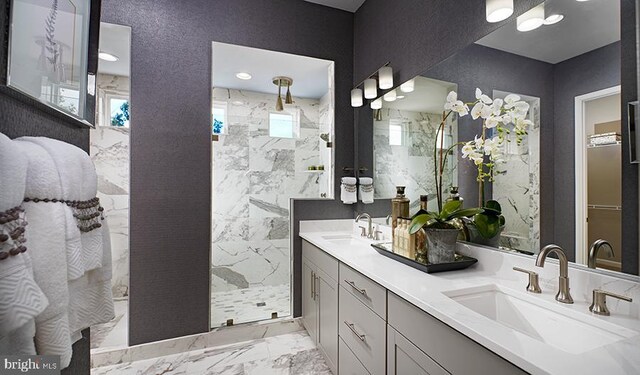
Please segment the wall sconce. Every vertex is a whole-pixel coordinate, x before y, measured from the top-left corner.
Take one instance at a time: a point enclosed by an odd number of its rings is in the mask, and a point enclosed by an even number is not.
[[[380,98],[374,99],[376,100],[371,101],[370,105],[371,109],[381,109],[382,107],[382,99]]]
[[[376,99],[378,96],[378,86],[382,89],[389,89],[393,87],[393,72],[388,62],[374,73],[358,84],[351,90],[351,107],[359,107],[363,105],[365,99],[373,100],[370,105],[373,107],[379,105],[378,109],[382,107],[382,103],[380,99],[375,105]],[[363,89],[360,88],[362,85]]]
[[[397,91],[393,90],[388,92],[383,96],[384,101],[391,102],[395,101],[397,98],[396,92]]]
[[[414,91],[415,86],[415,82],[414,79],[412,79],[400,85],[400,90],[405,93],[409,93]]]
[[[543,25],[545,21],[545,12],[544,3],[543,3],[531,9],[517,18],[517,30],[523,32],[531,31]]]
[[[502,21],[508,18],[513,14],[514,8],[513,0],[486,0],[486,18],[487,22],[494,23]]]

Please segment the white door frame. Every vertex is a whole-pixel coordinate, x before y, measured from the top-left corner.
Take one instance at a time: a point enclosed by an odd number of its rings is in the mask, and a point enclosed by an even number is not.
[[[587,102],[621,93],[621,85],[612,87],[596,91],[575,97],[575,200],[575,225],[576,231],[575,245],[576,263],[581,264],[587,264],[587,235],[588,231],[587,214],[587,177],[586,170],[587,166],[586,149],[586,134],[584,125],[585,115],[585,106]]]

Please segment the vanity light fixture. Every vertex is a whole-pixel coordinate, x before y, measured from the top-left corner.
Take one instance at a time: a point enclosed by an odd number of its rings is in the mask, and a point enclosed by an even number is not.
[[[514,5],[513,0],[486,0],[486,18],[487,22],[494,23],[502,21],[510,17],[513,13],[514,9]]]
[[[380,89],[384,90],[391,89],[393,86],[393,71],[391,67],[387,65],[382,67],[378,70],[378,84]]]
[[[371,101],[370,105],[371,109],[377,110],[375,109],[381,109],[382,107],[382,99],[380,98],[374,99],[376,100]]]
[[[246,72],[238,72],[236,75],[237,78],[243,80],[250,80],[252,78],[251,74],[250,74]]]
[[[410,80],[400,85],[400,90],[405,93],[409,93],[414,91],[415,87],[415,80],[413,79]]]
[[[564,16],[565,15],[559,14],[554,14],[547,16],[544,21],[544,25],[552,25],[557,23],[563,20]]]
[[[113,54],[111,54],[106,52],[100,51],[98,55],[99,59],[110,62],[115,62],[119,60],[119,57]]]
[[[291,78],[283,76],[277,76],[272,79],[273,84],[278,86],[278,95],[276,103],[276,111],[284,111],[283,103],[281,95],[281,90],[283,86],[287,86],[287,92],[285,102],[287,104],[293,104],[292,98],[290,92],[290,86],[292,86],[293,82]]]
[[[398,100],[403,99],[406,97],[403,95],[397,95],[396,98]]]
[[[351,90],[351,106],[354,107],[361,107],[363,104],[362,89],[356,88],[355,88]]]
[[[397,91],[393,90],[391,91],[390,91],[385,94],[384,93],[383,99],[388,102],[392,102],[396,100],[397,98],[396,92]]]
[[[527,32],[536,29],[544,24],[545,20],[545,12],[544,3],[543,3],[531,9],[522,15],[517,18],[517,30],[523,32]]]
[[[377,83],[375,79],[373,78],[369,78],[364,81],[364,97],[367,99],[375,99],[377,96]]]

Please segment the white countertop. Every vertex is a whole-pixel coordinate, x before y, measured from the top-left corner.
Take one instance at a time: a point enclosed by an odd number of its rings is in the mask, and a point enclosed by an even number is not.
[[[429,274],[417,270],[377,253],[366,239],[357,239],[348,246],[341,246],[322,237],[332,235],[353,233],[353,220],[329,220],[325,221],[300,221],[300,236],[341,262],[353,268],[402,298],[531,374],[640,374],[640,283],[570,267],[569,274],[574,305],[561,304],[553,300],[558,286],[558,265],[556,260],[548,259],[544,268],[535,267],[535,258],[505,253],[459,243],[458,252],[477,258],[479,262],[467,270]],[[517,331],[508,328],[465,307],[448,297],[442,292],[493,284],[520,292],[528,298],[538,298],[569,314],[584,314],[633,331],[631,337],[579,354],[566,352]],[[627,295],[635,299],[631,304],[611,299],[607,302],[612,316],[594,316],[587,310],[591,302],[591,292],[595,287]],[[513,265],[539,272],[543,293],[538,295],[526,293],[527,276],[512,270]]]

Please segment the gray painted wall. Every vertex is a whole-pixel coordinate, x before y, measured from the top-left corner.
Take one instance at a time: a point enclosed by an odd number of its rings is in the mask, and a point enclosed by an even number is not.
[[[348,104],[352,78],[353,34],[353,14],[297,0],[190,0],[186,1],[156,0],[104,0],[102,21],[132,26],[131,107],[131,248],[130,339],[131,345],[202,332],[209,331],[209,279],[211,178],[210,103],[211,61],[211,41],[217,41],[315,57],[335,61],[336,102],[335,155],[338,168],[353,165],[353,112]],[[318,202],[313,201],[296,204],[296,212],[314,213],[323,218],[350,216],[341,205],[333,201]],[[295,249],[294,260],[299,265],[299,249]],[[300,281],[300,269],[295,269],[295,280]]]

